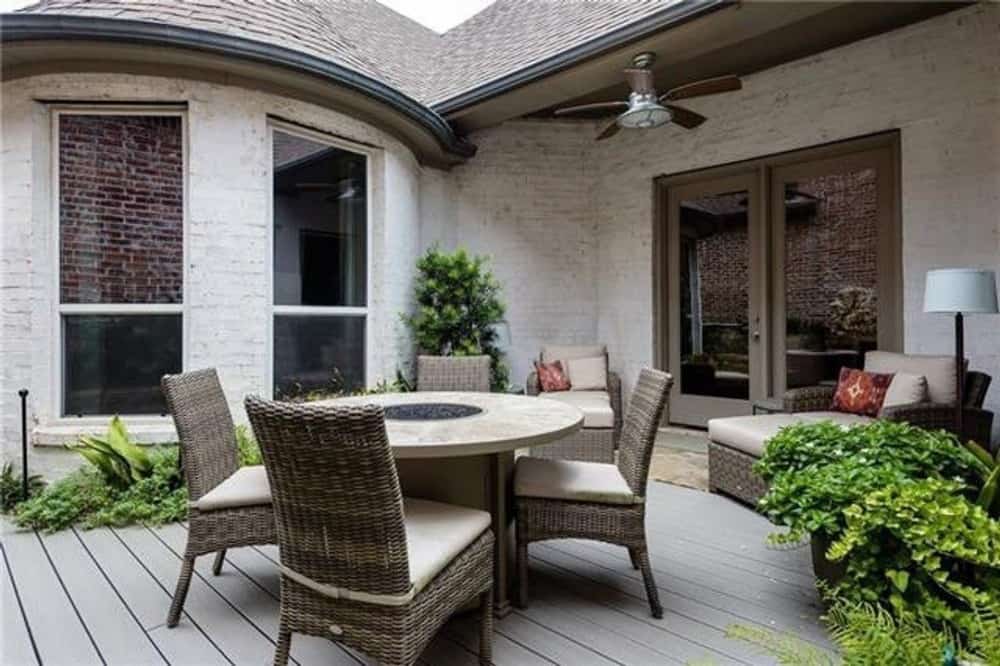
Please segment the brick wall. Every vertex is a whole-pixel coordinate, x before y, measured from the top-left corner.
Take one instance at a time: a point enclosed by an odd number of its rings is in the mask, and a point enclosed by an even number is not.
[[[62,114],[59,124],[60,274],[62,303],[181,303],[183,283],[183,141],[180,116],[74,115]]]

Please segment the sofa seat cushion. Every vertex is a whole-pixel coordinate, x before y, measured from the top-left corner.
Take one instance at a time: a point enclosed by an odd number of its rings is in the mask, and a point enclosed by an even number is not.
[[[190,505],[201,511],[209,511],[271,504],[271,495],[269,483],[264,466],[256,465],[241,468],[217,486]]]
[[[514,487],[516,497],[525,497],[610,504],[632,504],[641,503],[643,499],[633,494],[617,466],[613,464],[568,460],[521,457],[516,463]]]
[[[555,400],[577,407],[583,414],[584,418],[583,428],[612,428],[614,424],[614,412],[611,406],[609,394],[605,391],[561,391],[559,392],[542,392],[539,397]]]
[[[933,403],[947,403],[954,404],[956,400],[957,365],[953,356],[918,355],[876,351],[869,351],[865,357],[865,370],[880,373],[892,373],[903,372],[924,377],[926,381],[928,400]]]
[[[813,423],[823,421],[830,421],[845,428],[872,422],[873,418],[854,414],[832,411],[816,411],[814,412],[782,413],[765,415],[732,417],[712,419],[708,421],[708,432],[710,440],[756,457],[762,456],[767,442],[784,427],[799,423]]]
[[[416,594],[425,587],[456,557],[479,537],[492,524],[489,512],[444,503],[404,497],[403,513],[407,540],[410,577]]]

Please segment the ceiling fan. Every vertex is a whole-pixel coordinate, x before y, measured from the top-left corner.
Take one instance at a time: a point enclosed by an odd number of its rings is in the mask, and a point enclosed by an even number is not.
[[[627,101],[601,102],[561,108],[554,111],[555,116],[597,111],[623,110],[614,120],[597,135],[596,140],[608,139],[622,128],[634,128],[645,129],[658,127],[669,122],[675,123],[687,129],[693,129],[707,120],[704,116],[669,102],[742,89],[738,76],[730,75],[706,79],[672,88],[662,95],[657,94],[651,68],[655,60],[655,53],[645,52],[634,56],[632,67],[624,70],[625,78],[632,90]]]

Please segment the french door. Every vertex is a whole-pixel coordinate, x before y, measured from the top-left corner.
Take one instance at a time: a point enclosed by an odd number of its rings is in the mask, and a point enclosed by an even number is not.
[[[861,367],[865,351],[902,349],[901,274],[895,134],[810,149],[660,180],[656,251],[656,343],[658,364],[675,375],[668,420],[676,424],[704,426],[710,418],[749,414],[753,401],[782,395],[786,389],[835,383],[841,367]]]

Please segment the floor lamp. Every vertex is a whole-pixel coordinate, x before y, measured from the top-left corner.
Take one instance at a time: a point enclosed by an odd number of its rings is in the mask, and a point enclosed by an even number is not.
[[[963,418],[964,406],[965,364],[963,318],[964,314],[997,313],[998,307],[995,272],[988,270],[966,269],[938,269],[929,271],[926,276],[924,312],[953,314],[955,319],[956,393],[957,402],[955,416],[956,433],[960,438],[964,436]]]

